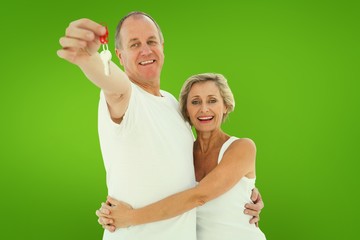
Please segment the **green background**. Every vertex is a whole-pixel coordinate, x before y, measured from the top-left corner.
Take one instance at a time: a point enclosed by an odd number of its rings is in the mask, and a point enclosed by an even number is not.
[[[219,72],[226,76],[235,95],[236,107],[223,128],[229,134],[253,139],[257,145],[257,185],[264,199],[265,207],[261,214],[260,227],[269,239],[348,239],[355,234],[359,216],[358,185],[359,102],[359,1],[267,1],[263,0],[217,1],[99,1],[95,2],[66,0],[60,2],[46,1],[14,1],[3,3],[0,10],[1,22],[1,125],[0,177],[1,183],[1,239],[102,239],[102,228],[98,225],[95,211],[107,195],[104,170],[97,134],[97,109],[99,90],[88,81],[77,67],[57,57],[58,41],[71,21],[84,17],[108,24],[111,36],[110,49],[114,48],[113,34],[119,19],[129,11],[138,10],[147,12],[157,20],[164,33],[166,59],[162,76],[162,87],[177,96],[184,80],[192,74],[204,72]]]

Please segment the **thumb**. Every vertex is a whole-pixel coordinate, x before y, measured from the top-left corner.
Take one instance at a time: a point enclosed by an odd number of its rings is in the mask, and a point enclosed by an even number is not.
[[[258,200],[259,194],[259,192],[257,188],[255,187],[252,191],[251,199],[253,202],[257,202],[255,201]]]
[[[120,204],[119,203],[118,201],[113,198],[109,196],[107,198],[107,203],[110,203],[111,206],[116,205]]]

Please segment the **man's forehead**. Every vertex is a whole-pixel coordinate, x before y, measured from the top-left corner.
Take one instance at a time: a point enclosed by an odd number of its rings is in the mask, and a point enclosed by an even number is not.
[[[140,15],[133,15],[135,16],[131,16],[124,21],[122,26],[121,30],[131,31],[132,30],[134,31],[140,28],[141,29],[143,30],[145,28],[151,30],[156,30],[157,32],[157,28],[155,24],[151,19],[146,16]]]
[[[139,19],[126,19],[120,31],[120,34],[124,37],[128,39],[129,41],[139,37],[140,36],[147,38],[157,38],[159,34],[156,25],[148,18],[144,16],[143,18]]]
[[[152,35],[148,37],[147,36],[146,40],[155,40],[158,38],[154,35]],[[130,37],[129,42],[133,42],[140,41],[140,39],[136,37],[132,38],[131,39]]]

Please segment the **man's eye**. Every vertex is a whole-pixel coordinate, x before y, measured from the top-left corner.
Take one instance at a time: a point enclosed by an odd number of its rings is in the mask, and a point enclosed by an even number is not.
[[[130,48],[135,48],[139,46],[139,43],[135,43],[131,45],[130,44]]]
[[[156,45],[158,43],[155,41],[148,41],[148,44],[151,45]]]

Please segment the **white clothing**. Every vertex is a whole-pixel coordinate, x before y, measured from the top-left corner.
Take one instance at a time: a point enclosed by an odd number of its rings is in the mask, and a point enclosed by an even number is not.
[[[135,208],[139,208],[160,200],[170,195],[193,187],[195,183],[192,151],[194,138],[189,125],[185,123],[180,113],[176,99],[169,92],[161,91],[163,98],[152,95],[132,83],[130,100],[128,107],[121,123],[117,124],[112,121],[109,112],[104,94],[100,94],[98,127],[101,148],[106,171],[108,193],[111,197],[128,203]],[[196,209],[170,219],[131,227],[127,229],[119,229],[112,233],[105,230],[103,240],[175,240],[196,240]]]
[[[261,230],[254,225],[249,223],[251,216],[246,215],[243,213],[245,204],[251,202],[251,196],[252,190],[255,186],[255,179],[250,179],[244,176],[236,185],[227,192],[215,199],[206,203],[205,205],[197,208],[197,240],[265,240],[265,236],[261,231]],[[239,138],[232,137],[223,144],[218,157],[218,164],[221,160],[224,153],[233,141],[237,140]]]

